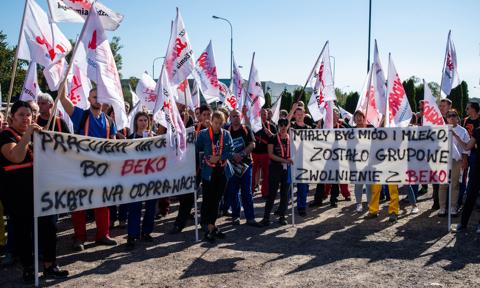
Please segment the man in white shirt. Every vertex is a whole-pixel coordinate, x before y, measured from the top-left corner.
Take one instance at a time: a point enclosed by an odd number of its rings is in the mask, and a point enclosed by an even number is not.
[[[457,206],[459,190],[460,174],[467,164],[467,159],[470,152],[463,149],[458,143],[456,138],[453,138],[451,152],[452,161],[451,162],[451,183],[452,187],[451,196],[451,214],[454,218],[458,215]],[[458,135],[463,142],[468,143],[470,139],[468,131],[458,124],[460,120],[458,113],[455,109],[450,109],[446,114],[448,124],[452,125],[453,132]],[[438,215],[441,217],[447,215],[447,205],[448,185],[441,185],[440,188],[439,195],[440,209]]]

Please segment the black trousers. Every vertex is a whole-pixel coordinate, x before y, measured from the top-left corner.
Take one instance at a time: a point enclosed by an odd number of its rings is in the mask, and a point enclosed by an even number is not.
[[[462,213],[461,222],[462,226],[467,226],[470,217],[476,204],[476,199],[477,201],[478,194],[480,187],[480,181],[478,172],[480,172],[476,164],[474,168],[472,165],[471,169],[474,169],[470,175],[474,176],[469,178],[469,182],[467,186],[467,195]]]
[[[280,202],[278,210],[279,216],[284,217],[288,204],[288,196],[290,192],[290,184],[287,183],[288,176],[286,170],[283,170],[282,166],[275,164],[269,166],[269,187],[268,196],[265,207],[264,216],[265,219],[269,219],[277,194],[278,189],[280,188]]]
[[[225,190],[227,180],[224,171],[224,167],[217,167],[213,169],[210,181],[202,178],[202,191],[203,199],[201,212],[202,214],[202,224],[207,225],[215,225],[218,215],[219,204]]]
[[[194,204],[195,199],[193,193],[189,193],[191,194],[187,194],[179,196],[178,195],[179,203],[179,207],[178,214],[175,220],[175,226],[176,226],[182,229],[185,227],[188,220],[190,218],[191,210]]]
[[[325,184],[317,184],[314,196],[314,203],[315,203],[319,204],[323,202],[323,196],[325,192]],[[330,193],[330,203],[335,205],[338,201],[338,197],[340,193],[340,185],[338,184],[332,184],[332,187]]]

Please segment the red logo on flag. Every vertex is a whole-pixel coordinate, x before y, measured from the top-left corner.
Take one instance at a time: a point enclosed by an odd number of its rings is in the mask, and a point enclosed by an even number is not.
[[[95,49],[97,48],[96,37],[96,30],[93,31],[95,32],[93,32],[91,40],[88,43],[88,48],[91,49]]]

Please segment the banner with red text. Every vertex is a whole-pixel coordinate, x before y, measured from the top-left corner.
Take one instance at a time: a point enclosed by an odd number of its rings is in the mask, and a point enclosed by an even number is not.
[[[420,127],[397,128],[329,129],[292,130],[290,136],[292,142],[291,153],[293,162],[292,173],[292,182],[297,183],[316,183],[381,184],[418,184],[437,183],[444,184],[449,183],[449,165],[451,141],[449,127]]]
[[[53,132],[40,132],[34,134],[34,148],[35,152],[34,167],[34,204],[36,217],[128,203],[166,197],[170,197],[194,192],[195,186],[195,166],[190,164],[194,162],[194,131],[190,129],[187,136],[187,148],[183,158],[179,159],[169,146],[165,136],[128,140],[111,140]]]

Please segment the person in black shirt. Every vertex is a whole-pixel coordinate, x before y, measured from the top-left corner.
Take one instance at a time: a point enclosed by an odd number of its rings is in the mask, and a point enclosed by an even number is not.
[[[50,126],[48,130],[46,127],[50,118],[54,104],[53,98],[49,94],[45,93],[42,93],[37,96],[37,102],[39,109],[39,114],[36,120],[37,124],[47,130],[60,132],[67,133],[71,132],[66,123],[63,119],[57,116],[54,117]]]
[[[240,224],[240,204],[239,189],[241,192],[241,202],[243,207],[246,220],[248,225],[254,226],[258,226],[258,224],[255,220],[252,190],[252,163],[251,152],[255,146],[255,138],[250,128],[241,124],[241,113],[237,110],[233,110],[230,114],[231,125],[228,129],[232,137],[234,153],[230,161],[232,163],[235,174],[229,179],[225,196],[226,207],[232,206],[232,223],[236,225]]]
[[[267,145],[268,147],[269,138],[273,136],[277,131],[276,125],[272,122],[267,120],[267,113],[266,109],[262,109],[261,112],[262,125],[262,129],[255,133],[255,148],[252,155],[253,157],[253,176],[254,187],[257,187],[259,183],[257,179],[261,168],[262,176],[261,191],[263,199],[267,197],[269,189],[268,187],[269,183],[269,164],[270,160]]]
[[[473,168],[472,175],[474,175],[469,181],[467,188],[467,197],[465,201],[464,207],[461,218],[461,223],[455,226],[453,230],[455,232],[460,232],[466,230],[469,219],[474,208],[480,187],[479,168],[478,157],[477,159],[477,164],[472,166]],[[474,130],[472,137],[468,143],[463,142],[461,138],[452,130],[454,136],[457,140],[457,142],[463,149],[468,150],[472,150],[480,156],[480,127]],[[476,232],[480,235],[480,222],[477,226]]]
[[[43,129],[32,120],[32,109],[29,103],[22,101],[18,101],[11,106],[10,127],[0,132],[0,163],[2,178],[8,180],[2,182],[2,201],[12,222],[16,247],[23,267],[23,277],[25,281],[30,282],[34,280],[33,261],[33,208],[33,155],[31,139],[34,131]],[[44,269],[43,273],[45,277],[68,277],[68,271],[60,270],[56,263],[56,219],[55,215],[38,218],[39,240],[43,254]]]
[[[278,209],[279,221],[280,225],[286,225],[287,223],[285,216],[288,203],[288,196],[290,192],[290,188],[288,176],[289,176],[288,170],[293,163],[290,157],[290,144],[288,132],[289,121],[286,119],[280,119],[278,123],[279,127],[279,132],[269,139],[268,149],[270,160],[269,179],[269,187],[268,196],[265,207],[263,220],[259,223],[262,225],[267,227],[270,223],[270,216],[279,186],[280,186],[280,204]]]

